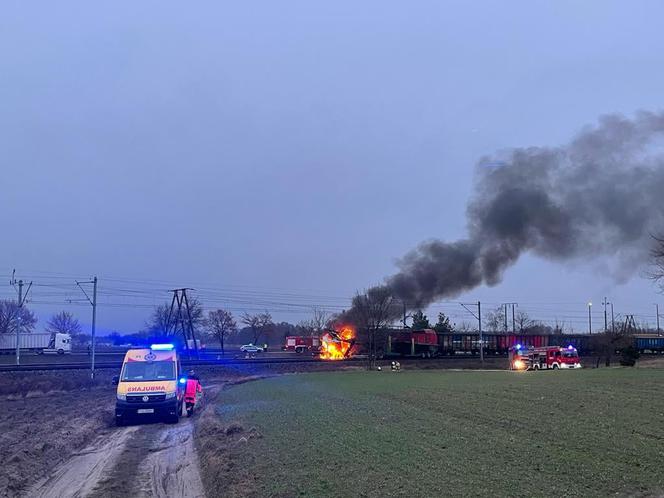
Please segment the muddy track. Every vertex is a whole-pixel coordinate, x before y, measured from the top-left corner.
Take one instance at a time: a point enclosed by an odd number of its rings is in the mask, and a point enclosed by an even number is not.
[[[25,494],[31,497],[52,498],[65,496],[72,497],[124,497],[128,496],[151,497],[182,497],[191,498],[205,496],[198,467],[198,461],[193,442],[194,419],[182,418],[178,424],[170,425],[156,423],[116,429],[100,436],[91,444],[60,465],[46,478],[40,481]]]
[[[55,468],[51,475],[40,481],[26,493],[26,496],[44,498],[52,498],[64,496],[78,497],[87,496],[91,493],[98,482],[115,464],[128,439],[139,428],[127,428],[122,431],[104,435],[99,437],[89,446],[75,454],[71,458]]]

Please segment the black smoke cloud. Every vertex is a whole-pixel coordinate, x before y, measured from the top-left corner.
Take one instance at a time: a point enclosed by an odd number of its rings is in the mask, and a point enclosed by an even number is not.
[[[599,256],[614,261],[622,279],[631,275],[647,257],[651,234],[662,232],[664,220],[664,113],[640,112],[632,119],[617,115],[603,116],[596,126],[583,129],[568,145],[552,148],[535,147],[515,149],[494,157],[485,157],[478,162],[475,192],[467,208],[468,238],[453,242],[434,240],[424,242],[398,262],[400,272],[386,279],[393,295],[414,306],[424,306],[440,298],[452,297],[482,284],[495,285],[500,281],[505,270],[516,262],[523,253],[530,252],[549,259],[563,262]]]

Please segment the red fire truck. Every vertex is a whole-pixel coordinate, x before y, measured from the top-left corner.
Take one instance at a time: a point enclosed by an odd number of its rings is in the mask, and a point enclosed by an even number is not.
[[[287,336],[285,345],[283,349],[286,351],[294,351],[297,353],[303,353],[306,351],[313,350],[311,351],[317,350],[320,346],[320,338],[317,336]]]
[[[529,364],[529,368],[533,370],[546,369],[574,369],[581,368],[580,360],[576,349],[571,345],[566,347],[554,346],[550,346],[542,348],[534,348],[528,351]]]
[[[538,348],[524,348],[518,344],[510,350],[510,369],[514,370],[569,369],[576,369],[581,368],[580,360],[578,354],[577,349],[570,345],[566,347],[554,346],[550,346]]]

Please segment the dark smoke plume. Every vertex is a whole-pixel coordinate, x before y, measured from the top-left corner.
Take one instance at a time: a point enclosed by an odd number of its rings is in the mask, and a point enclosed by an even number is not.
[[[398,262],[400,271],[386,280],[393,296],[415,306],[424,306],[438,299],[457,295],[482,284],[494,285],[500,282],[504,271],[528,251],[549,259],[563,261],[601,256],[615,262],[623,279],[632,274],[648,255],[650,234],[662,232],[664,220],[664,113],[640,112],[633,120],[617,115],[601,117],[597,126],[584,129],[568,145],[552,148],[533,147],[515,149],[498,157],[487,157],[480,160],[475,192],[467,208],[468,238],[453,242],[434,240],[424,242]]]

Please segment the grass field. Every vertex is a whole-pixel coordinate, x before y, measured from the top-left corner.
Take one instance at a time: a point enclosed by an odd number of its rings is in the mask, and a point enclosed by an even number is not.
[[[660,495],[664,487],[664,369],[600,369],[568,372],[541,372],[537,373],[425,371],[320,373],[282,376],[239,385],[221,393],[213,413],[210,409],[198,435],[205,484],[228,495],[289,496],[552,496]]]

